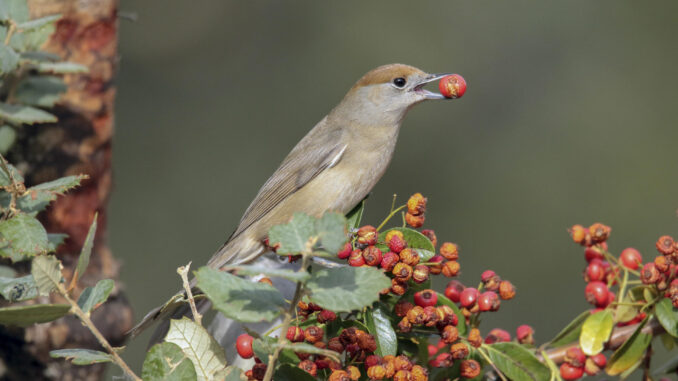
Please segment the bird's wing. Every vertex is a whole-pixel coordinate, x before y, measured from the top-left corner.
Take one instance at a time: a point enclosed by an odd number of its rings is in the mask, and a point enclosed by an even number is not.
[[[257,195],[244,214],[237,229],[231,237],[234,238],[268,213],[278,204],[301,188],[323,171],[336,165],[340,161],[347,145],[341,141],[341,129],[328,130],[323,120],[301,140],[287,156],[276,171],[266,182],[259,191]]]

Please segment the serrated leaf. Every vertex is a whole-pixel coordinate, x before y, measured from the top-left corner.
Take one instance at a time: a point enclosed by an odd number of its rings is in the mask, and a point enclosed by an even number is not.
[[[497,368],[510,379],[516,381],[530,380],[539,381],[549,380],[550,372],[549,368],[538,360],[534,354],[517,343],[509,342],[503,342],[490,345],[482,344],[482,349],[486,350],[489,357]]]
[[[56,15],[51,15],[16,24],[19,30],[27,30],[31,29],[40,28],[46,25],[54,22],[61,18],[61,14],[54,14]]]
[[[461,311],[458,306],[443,294],[436,291],[438,303],[445,305],[449,307],[454,311],[458,318],[458,323],[457,327],[460,335],[465,335],[467,330],[466,319]]]
[[[4,13],[2,20],[11,19],[16,22],[22,22],[28,20],[29,16],[29,11],[27,3],[25,0],[3,0]]]
[[[0,308],[0,324],[5,325],[24,327],[37,323],[43,323],[55,320],[64,316],[70,311],[70,306],[66,304],[40,304],[38,305],[15,306]]]
[[[20,55],[11,47],[7,45],[0,44],[0,75],[3,75],[12,71],[17,67],[20,59]]]
[[[194,380],[198,378],[193,363],[184,353],[181,348],[176,344],[168,342],[162,342],[151,347],[144,361],[142,369],[142,379],[146,381],[173,381]]]
[[[9,125],[2,125],[0,128],[0,154],[6,154],[15,142],[17,134],[14,128]]]
[[[55,358],[63,358],[70,361],[76,365],[89,365],[97,363],[109,362],[113,362],[112,356],[104,352],[88,349],[60,349],[50,351],[50,357]]]
[[[48,249],[47,233],[41,223],[34,217],[24,214],[18,214],[10,219],[0,222],[0,233],[2,236],[1,241],[6,241],[11,245],[12,249],[22,254],[32,256],[37,254],[46,253]]]
[[[342,214],[334,212],[327,212],[320,218],[315,221],[315,230],[320,242],[321,247],[330,253],[336,253],[342,249],[347,240],[347,223],[346,219]]]
[[[94,216],[94,217],[89,229],[82,248],[75,271],[75,280],[77,281],[82,274],[84,274],[88,266],[93,246],[95,236],[96,235],[98,212]]]
[[[284,278],[296,282],[303,281],[309,278],[310,274],[305,271],[294,271],[292,270],[275,268],[258,265],[239,265],[235,266],[223,266],[222,270],[234,271],[234,275],[258,275],[262,274],[268,277]]]
[[[38,289],[36,284],[32,275],[28,275],[16,278],[12,277],[4,277],[0,276],[0,295],[8,301],[11,302],[15,302],[32,299],[38,296]]]
[[[379,299],[379,292],[384,289],[390,287],[391,280],[376,268],[368,267],[344,267],[332,269],[322,269],[314,273],[306,284],[307,288],[311,293],[308,299],[324,308],[337,312],[357,310],[370,305]]]
[[[58,286],[62,279],[61,268],[61,264],[57,258],[51,255],[47,256],[38,256],[33,259],[31,268],[31,272],[34,279],[41,295],[47,295]]]
[[[53,123],[57,121],[57,118],[53,115],[40,109],[29,106],[21,105],[12,105],[0,102],[0,118],[14,125],[28,124],[30,125],[38,123]]]
[[[280,225],[273,226],[269,231],[269,241],[271,246],[281,244],[277,251],[278,254],[298,254],[305,251],[310,238],[316,234],[315,229],[315,222],[313,218],[303,213],[295,213],[292,219],[289,223]]]
[[[110,279],[105,279],[98,281],[95,287],[87,287],[81,294],[77,303],[84,312],[89,313],[96,306],[105,302],[112,291],[114,287],[114,281]]]
[[[55,233],[49,233],[47,234],[48,240],[48,252],[55,252],[59,245],[61,245],[68,236],[67,234]]]
[[[35,63],[48,62],[52,62],[60,60],[61,58],[59,55],[48,52],[42,51],[26,51],[21,53],[21,58],[29,61]]]
[[[74,175],[62,177],[55,180],[39,184],[34,186],[28,189],[42,190],[62,194],[69,190],[74,188],[80,185],[81,181],[88,178],[88,175]]]
[[[571,343],[579,339],[581,332],[581,328],[585,320],[591,315],[589,311],[585,311],[580,314],[574,319],[564,328],[549,342],[549,346],[553,347],[557,347]]]
[[[56,199],[56,195],[50,192],[40,191],[29,189],[21,196],[17,198],[16,203],[17,208],[27,214],[34,216],[39,212],[45,209],[50,203]],[[1,201],[3,205],[9,205],[9,194],[8,197],[2,197]]]
[[[383,305],[379,305],[374,308],[366,312],[365,317],[369,333],[373,335],[377,343],[377,349],[375,353],[380,356],[390,355],[395,356],[397,353],[397,337],[387,312]]]
[[[417,249],[422,249],[432,253],[431,257],[434,255],[436,250],[431,241],[426,236],[419,232],[415,230],[409,228],[395,227],[382,232],[379,235],[379,241],[383,243],[385,237],[388,232],[394,230],[402,232],[404,240],[405,240],[410,248]],[[421,250],[414,250],[419,252]],[[422,255],[420,252],[420,256]]]
[[[671,300],[667,298],[664,298],[655,305],[655,314],[658,320],[667,332],[669,334],[674,337],[678,337],[678,311],[673,306]]]
[[[361,222],[364,210],[365,203],[365,199],[364,199],[350,211],[346,214],[347,224],[348,229],[355,229],[359,227]]]
[[[37,64],[37,70],[42,73],[67,74],[71,74],[86,73],[90,70],[87,66],[72,62],[42,62]]]
[[[231,274],[206,267],[202,267],[196,272],[197,284],[212,302],[214,307],[227,317],[243,322],[252,322],[271,321],[280,314],[282,308],[286,306],[283,296],[277,289],[267,284],[243,279]]]
[[[598,354],[604,349],[604,345],[607,341],[611,333],[614,326],[614,321],[612,314],[609,310],[603,310],[590,315],[584,322],[581,330],[579,342],[582,349],[586,355],[591,356]]]
[[[615,376],[627,371],[633,367],[642,360],[644,354],[652,339],[652,335],[640,332],[649,318],[645,318],[631,336],[613,353],[608,362],[605,370],[608,375]]]
[[[274,372],[273,379],[277,381],[315,381],[316,379],[308,373],[298,367],[287,364],[281,364]]]
[[[219,345],[209,334],[204,328],[186,317],[184,317],[180,320],[171,320],[170,324],[170,328],[165,339],[166,342],[177,344],[183,352],[193,363],[197,376],[197,380],[204,381],[211,380],[214,374],[220,371],[226,367],[225,353]]]
[[[4,157],[0,157],[0,186],[7,186],[12,184],[10,176],[14,179],[15,182],[20,183],[24,182],[24,179],[16,168],[10,164],[6,163]]]
[[[67,87],[61,78],[53,76],[31,76],[22,80],[18,85],[15,91],[15,97],[17,101],[28,105],[52,108],[62,93],[66,91]]]

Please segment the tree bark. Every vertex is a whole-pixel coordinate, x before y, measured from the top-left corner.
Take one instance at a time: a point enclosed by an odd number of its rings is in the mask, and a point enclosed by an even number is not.
[[[133,326],[132,312],[118,282],[119,265],[107,245],[106,216],[112,182],[111,145],[115,89],[113,82],[117,61],[117,0],[28,0],[32,18],[55,14],[63,15],[44,50],[60,55],[62,59],[87,65],[89,73],[65,76],[68,91],[61,97],[54,112],[59,122],[23,129],[24,133],[8,153],[9,160],[18,167],[25,177],[27,186],[55,179],[59,177],[84,173],[90,177],[79,187],[59,198],[39,217],[49,232],[66,233],[69,237],[56,253],[64,265],[63,275],[69,283],[77,262],[77,258],[94,215],[98,212],[98,227],[90,264],[73,293],[77,297],[85,287],[94,286],[98,280],[108,278],[116,280],[116,286],[108,301],[92,313],[92,320],[114,347],[124,343],[124,333]],[[0,378],[11,380],[95,380],[101,378],[105,365],[75,366],[62,359],[49,358],[49,350],[61,348],[101,348],[93,336],[73,315],[51,323],[35,325],[24,329],[0,329],[0,369]],[[53,296],[51,302],[62,302]]]

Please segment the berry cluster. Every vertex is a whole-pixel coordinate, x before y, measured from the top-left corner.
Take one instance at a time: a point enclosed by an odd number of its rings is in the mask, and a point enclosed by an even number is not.
[[[560,375],[565,380],[576,380],[580,378],[585,374],[592,376],[600,373],[607,363],[606,357],[601,353],[589,357],[584,354],[580,347],[572,347],[567,350],[564,361],[560,367]]]

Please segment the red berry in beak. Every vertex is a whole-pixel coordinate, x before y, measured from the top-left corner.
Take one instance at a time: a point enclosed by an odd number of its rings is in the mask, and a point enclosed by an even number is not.
[[[441,94],[447,98],[459,98],[463,96],[466,90],[466,82],[463,77],[457,74],[453,74],[443,77],[439,82],[439,90]]]

